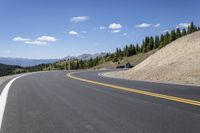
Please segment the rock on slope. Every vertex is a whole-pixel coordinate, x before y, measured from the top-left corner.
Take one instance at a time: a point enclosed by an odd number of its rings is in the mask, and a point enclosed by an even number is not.
[[[199,84],[200,86],[200,32],[196,32],[178,39],[170,44],[166,46],[154,54],[149,57],[145,60],[132,69],[126,71],[105,73],[104,75],[107,76],[124,78],[138,80],[158,81],[165,82],[181,83],[192,84]]]

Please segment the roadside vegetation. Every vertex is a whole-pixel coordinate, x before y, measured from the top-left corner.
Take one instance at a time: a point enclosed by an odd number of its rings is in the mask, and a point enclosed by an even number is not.
[[[0,64],[0,76],[3,76],[11,74],[15,74],[17,71],[18,70],[23,68],[19,66],[10,65]]]
[[[104,56],[97,57],[95,58],[91,58],[88,60],[71,59],[65,60],[50,64],[42,64],[31,67],[23,67],[14,66],[12,67],[7,65],[8,67],[7,69],[4,65],[0,65],[0,76],[5,75],[23,72],[45,71],[48,70],[64,70],[75,69],[73,70],[82,69],[88,69],[95,68],[93,69],[107,68],[111,68],[127,64],[125,63],[129,62],[134,66],[141,62],[149,56],[156,52],[158,50],[172,42],[177,39],[181,37],[192,33],[200,30],[200,27],[195,26],[192,21],[190,25],[187,29],[183,29],[177,28],[160,35],[161,36],[149,36],[145,37],[142,43],[143,44],[133,44],[127,45],[126,44],[124,48],[117,48],[115,52],[111,53],[108,53]]]

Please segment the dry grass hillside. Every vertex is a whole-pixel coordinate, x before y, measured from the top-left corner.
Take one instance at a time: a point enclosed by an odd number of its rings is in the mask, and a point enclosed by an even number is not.
[[[128,57],[123,57],[123,58],[120,62],[120,65],[124,65],[128,62],[135,66],[136,65],[140,63],[151,55],[155,53],[157,50],[157,49],[153,50],[152,50],[146,53],[139,53],[139,54]],[[110,68],[116,68],[119,64],[115,63],[117,62],[107,61],[109,62],[105,62],[94,67],[92,68],[95,69]]]
[[[133,68],[129,70],[121,72],[114,72],[106,73],[103,75],[107,76],[130,79],[139,80],[157,81],[166,82],[180,83],[193,84],[199,84],[200,86],[200,32],[196,32],[178,39],[155,53],[139,64]]]

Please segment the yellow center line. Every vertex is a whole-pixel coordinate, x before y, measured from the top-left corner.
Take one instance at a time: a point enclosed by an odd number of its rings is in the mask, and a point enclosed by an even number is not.
[[[172,96],[156,93],[140,90],[132,88],[124,87],[110,84],[106,83],[99,82],[85,79],[73,76],[71,75],[74,73],[67,73],[66,75],[70,78],[81,81],[94,84],[100,85],[102,86],[114,88],[120,90],[131,92],[139,94],[141,94],[145,95],[159,98],[163,99],[167,99],[168,100],[182,103],[189,104],[197,106],[200,106],[200,101],[193,100],[189,99],[183,98]]]

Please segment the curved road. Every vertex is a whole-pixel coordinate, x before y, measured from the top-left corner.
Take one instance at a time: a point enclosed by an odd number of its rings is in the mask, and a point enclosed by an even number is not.
[[[196,133],[200,132],[200,106],[180,102],[152,96],[131,92],[96,84],[73,79],[66,76],[67,71],[58,71],[56,72],[46,72],[27,75],[14,81],[9,90],[7,101],[0,133]],[[108,78],[97,75],[100,71],[94,71],[92,72],[76,73],[72,75],[80,78],[118,86],[121,86],[138,90],[171,96],[188,99],[196,101],[200,101],[200,87],[152,83]]]

